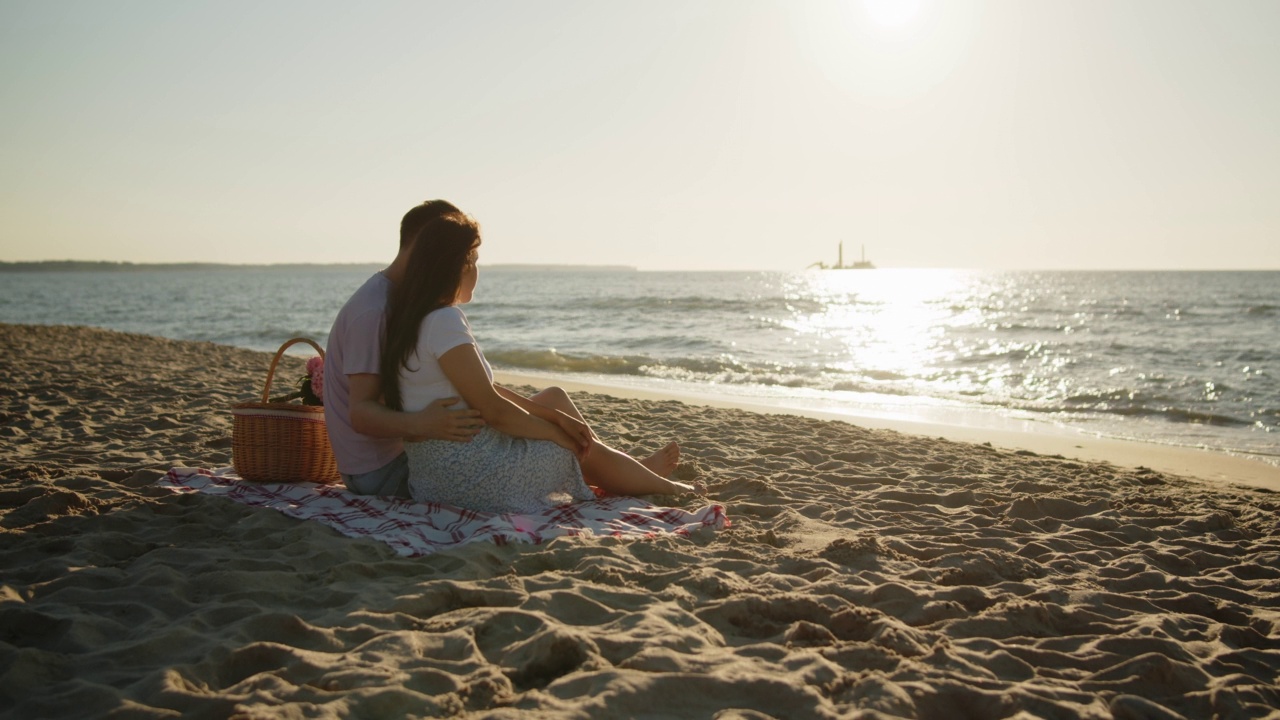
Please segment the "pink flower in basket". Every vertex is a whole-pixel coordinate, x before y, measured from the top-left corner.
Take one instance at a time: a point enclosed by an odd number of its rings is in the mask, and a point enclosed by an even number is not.
[[[324,360],[320,357],[313,357],[307,361],[306,369],[311,382],[311,391],[317,398],[323,401],[323,392]]]

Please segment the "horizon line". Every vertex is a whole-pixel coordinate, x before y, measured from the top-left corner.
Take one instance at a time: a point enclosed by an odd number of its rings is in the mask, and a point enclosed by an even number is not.
[[[1173,267],[1122,267],[1100,268],[1067,267],[1057,268],[1035,267],[1006,268],[927,266],[878,266],[870,269],[800,267],[789,269],[767,268],[650,268],[620,263],[544,263],[511,262],[505,263],[480,264],[481,269],[519,269],[542,270],[558,269],[601,270],[628,272],[871,272],[879,270],[925,270],[1015,272],[1279,272],[1280,267],[1197,267],[1193,268]],[[386,268],[387,262],[359,261],[321,263],[315,262],[247,262],[243,263],[208,261],[139,262],[133,261],[64,259],[59,260],[0,260],[0,271],[55,271],[130,270],[143,271],[181,268],[238,269],[341,268]]]

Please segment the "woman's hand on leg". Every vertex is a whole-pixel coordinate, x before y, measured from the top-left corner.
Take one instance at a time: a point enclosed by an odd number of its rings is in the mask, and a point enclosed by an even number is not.
[[[555,424],[574,442],[579,446],[580,460],[590,451],[591,444],[597,440],[589,426],[578,420],[563,413],[558,413],[554,418]]]

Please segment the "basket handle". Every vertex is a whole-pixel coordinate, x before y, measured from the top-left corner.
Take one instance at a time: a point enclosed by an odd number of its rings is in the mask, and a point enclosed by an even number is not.
[[[262,402],[265,403],[269,402],[270,388],[279,362],[288,348],[295,344],[302,342],[309,344],[318,352],[320,357],[323,359],[325,355],[324,351],[317,343],[310,339],[299,337],[288,340],[280,347],[271,363],[262,395]]]

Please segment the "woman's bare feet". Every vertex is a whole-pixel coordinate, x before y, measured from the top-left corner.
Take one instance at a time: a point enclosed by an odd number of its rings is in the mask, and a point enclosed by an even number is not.
[[[680,449],[677,442],[673,441],[649,457],[639,461],[644,466],[655,474],[665,478],[669,477],[678,467],[680,459]]]

